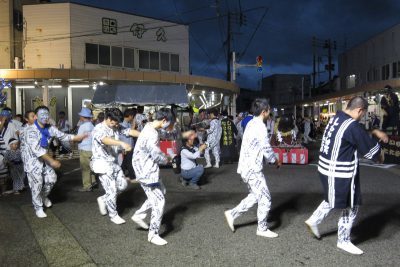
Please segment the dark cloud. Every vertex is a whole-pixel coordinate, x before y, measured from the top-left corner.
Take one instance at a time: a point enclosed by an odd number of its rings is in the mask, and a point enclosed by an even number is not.
[[[335,56],[342,51],[346,42],[348,48],[360,43],[390,27],[400,22],[400,0],[333,0],[329,1],[313,0],[291,0],[269,1],[241,0],[242,10],[264,6],[269,8],[268,12],[249,47],[245,55],[240,58],[242,64],[253,64],[257,55],[262,55],[264,59],[264,76],[276,73],[310,73],[312,69],[312,50],[311,41],[313,35],[322,40],[329,39],[337,41],[339,47]],[[188,23],[220,14],[222,17],[228,10],[239,11],[239,0],[206,0],[202,1],[190,0],[163,0],[141,1],[106,0],[94,1],[80,1],[80,2],[101,7],[130,12],[137,14]],[[226,70],[226,53],[223,43],[226,39],[227,25],[226,16],[218,19],[190,24],[190,51],[191,69],[193,74],[210,76],[224,79]],[[263,13],[263,9],[247,12],[247,24],[241,27],[233,25],[234,38],[233,47],[236,52],[242,53]],[[256,89],[260,75],[252,68],[242,68],[237,81],[243,86]],[[327,52],[319,48],[318,53],[323,57]],[[217,10],[216,1],[220,4]]]

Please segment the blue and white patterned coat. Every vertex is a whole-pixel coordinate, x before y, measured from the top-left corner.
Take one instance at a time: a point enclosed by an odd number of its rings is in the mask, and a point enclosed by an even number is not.
[[[241,148],[240,156],[237,171],[245,181],[251,177],[253,173],[261,172],[263,168],[263,162],[264,157],[268,162],[274,163],[276,161],[276,157],[272,148],[269,141],[267,128],[264,122],[258,117],[254,117],[247,125],[243,137]]]
[[[159,164],[167,164],[167,158],[165,154],[160,150],[159,143],[159,136],[157,130],[153,128],[152,123],[147,123],[141,132],[137,140],[134,150],[132,160],[132,164],[136,175],[136,179],[140,182],[144,184],[153,184],[159,182]]]

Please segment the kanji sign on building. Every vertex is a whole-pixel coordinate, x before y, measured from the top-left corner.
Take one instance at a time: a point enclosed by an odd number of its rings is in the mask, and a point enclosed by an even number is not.
[[[102,18],[102,32],[105,34],[117,34],[118,32],[118,26],[117,21],[116,19],[108,18],[104,18],[106,17]]]

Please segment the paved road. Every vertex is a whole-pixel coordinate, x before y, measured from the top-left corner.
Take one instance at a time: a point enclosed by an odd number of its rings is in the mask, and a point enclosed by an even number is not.
[[[270,165],[265,171],[272,196],[272,208],[269,219],[271,229],[280,234],[277,239],[267,239],[256,236],[256,208],[236,221],[237,231],[233,234],[225,223],[223,211],[236,205],[246,194],[246,187],[235,173],[236,165],[226,165],[219,169],[207,170],[201,191],[192,191],[181,187],[171,169],[162,169],[161,174],[167,187],[166,208],[162,228],[162,236],[170,243],[164,247],[157,247],[147,242],[147,232],[139,229],[129,218],[144,200],[144,193],[137,184],[133,184],[118,198],[119,214],[128,221],[123,225],[114,225],[107,217],[99,215],[96,199],[101,193],[101,189],[88,193],[75,192],[80,182],[78,160],[65,160],[61,171],[68,174],[61,176],[51,196],[54,206],[47,211],[48,219],[35,218],[30,202],[29,191],[18,196],[0,197],[0,266],[276,266],[398,266],[400,259],[400,173],[399,168],[383,169],[364,166],[361,168],[363,197],[364,203],[353,231],[353,242],[366,252],[361,256],[352,256],[336,249],[336,235],[338,212],[333,212],[321,227],[322,240],[313,239],[305,228],[304,221],[321,201],[321,187],[314,166],[285,166],[278,171]]]

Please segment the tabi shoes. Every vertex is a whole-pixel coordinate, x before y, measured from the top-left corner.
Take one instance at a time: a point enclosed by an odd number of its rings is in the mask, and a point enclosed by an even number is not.
[[[123,224],[126,222],[125,220],[118,215],[117,215],[111,218],[111,220],[112,222],[118,225]]]
[[[364,253],[361,249],[358,248],[353,244],[349,241],[347,242],[343,242],[337,243],[337,247],[351,254],[356,255],[360,255]]]
[[[211,168],[213,166],[209,163],[207,163],[205,167],[204,165],[204,168]]]
[[[215,168],[219,168],[220,167],[219,164],[220,163],[216,163],[213,167]]]
[[[47,214],[42,210],[44,209],[39,209],[37,210],[36,211],[36,216],[39,218],[43,218],[47,217]]]
[[[158,235],[153,235],[148,237],[148,241],[153,244],[160,246],[166,245],[168,242],[162,238]]]
[[[141,227],[141,228],[145,229],[149,229],[149,227],[147,223],[142,219],[145,219],[141,217],[144,217],[139,215],[134,214],[131,218],[131,220]]]
[[[228,210],[224,212],[226,220],[227,223],[232,232],[235,232],[234,223],[234,219],[232,215],[231,216],[231,212],[232,211]]]
[[[43,203],[46,208],[50,208],[52,205],[52,203],[49,198],[45,197],[44,199],[43,197]]]
[[[310,232],[318,239],[320,239],[321,238],[318,228],[317,224],[312,223],[310,220],[306,220],[305,223],[307,226]]]
[[[256,234],[258,235],[258,236],[270,238],[274,238],[278,237],[278,234],[268,229],[265,231],[259,231],[258,229]]]
[[[99,205],[99,210],[101,215],[105,215],[107,214],[107,210],[106,205],[102,197],[98,197],[97,199],[98,207]]]

